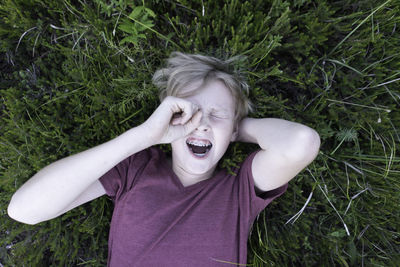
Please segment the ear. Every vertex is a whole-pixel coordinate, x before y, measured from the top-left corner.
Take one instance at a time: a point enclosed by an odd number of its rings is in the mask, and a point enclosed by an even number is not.
[[[239,132],[238,129],[239,131],[238,125],[240,124],[236,123],[235,123],[231,139],[230,141],[233,142],[237,141],[238,133]]]

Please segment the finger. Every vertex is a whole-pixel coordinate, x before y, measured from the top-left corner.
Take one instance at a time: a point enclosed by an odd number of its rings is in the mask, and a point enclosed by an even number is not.
[[[182,118],[182,112],[178,113],[173,114],[173,119],[172,117],[171,124],[173,125],[177,125],[181,124]]]
[[[198,110],[190,120],[184,125],[185,135],[189,134],[190,133],[196,129],[200,124],[202,116],[202,114],[201,110]]]
[[[175,126],[181,124],[180,121],[182,119],[178,118],[175,118],[177,119],[173,119],[171,123],[174,127]]]
[[[185,108],[183,111],[181,119],[181,123],[182,125],[186,124],[189,120],[191,120],[193,116],[199,109],[199,107],[195,104],[190,102],[186,102],[186,105],[183,107]]]
[[[192,117],[191,122],[194,125],[192,126],[198,127],[200,125],[201,119],[203,114],[201,110],[197,110],[194,116]]]

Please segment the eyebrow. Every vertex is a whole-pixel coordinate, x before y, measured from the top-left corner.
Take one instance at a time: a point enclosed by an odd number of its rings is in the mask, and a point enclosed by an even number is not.
[[[219,110],[227,112],[230,111],[228,109],[222,106],[218,105],[215,105],[211,106],[211,109],[214,110]]]
[[[211,109],[211,111],[215,111],[220,112],[229,113],[229,110],[225,108],[224,108],[221,106],[212,106]]]

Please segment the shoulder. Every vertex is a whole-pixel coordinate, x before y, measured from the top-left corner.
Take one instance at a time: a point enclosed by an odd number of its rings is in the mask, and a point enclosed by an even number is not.
[[[239,164],[239,168],[236,169],[241,173],[245,171],[250,171],[251,174],[252,161],[253,163],[254,158],[261,149],[257,149],[256,151],[250,152],[246,157],[245,155],[243,161]]]
[[[257,157],[259,157],[263,150],[262,149],[258,149],[250,153],[245,159],[240,166],[240,170],[239,171],[240,175],[245,176],[248,180],[249,185],[253,188],[257,196],[264,195],[268,192],[274,193],[276,191],[286,191],[288,185],[288,181],[283,181],[268,188],[263,187],[259,185],[258,176],[260,176],[264,179],[268,179],[270,176],[270,172],[273,172],[273,167],[270,171],[269,169],[263,171],[262,175],[259,175],[257,168],[259,163]]]
[[[156,169],[160,170],[165,167],[168,163],[169,158],[168,153],[164,151],[160,148],[156,146],[152,146],[152,147],[147,148],[133,155],[134,158],[129,163],[135,167],[133,168],[138,167],[142,169]]]
[[[247,207],[249,207],[252,216],[256,216],[260,212],[272,201],[276,198],[282,195],[286,190],[288,186],[287,183],[275,188],[271,188],[270,190],[260,190],[255,184],[252,167],[255,157],[259,153],[260,149],[250,153],[240,165],[236,181],[239,187],[239,199],[241,203],[246,203]]]
[[[144,152],[146,157],[150,160],[151,159],[158,161],[167,161],[168,159],[168,153],[162,150],[160,147],[156,146],[152,146],[142,151]]]
[[[153,146],[145,149],[134,154],[129,157],[130,158],[134,160],[143,160],[160,159],[164,157],[165,157],[165,152],[163,151],[159,148],[155,146]]]

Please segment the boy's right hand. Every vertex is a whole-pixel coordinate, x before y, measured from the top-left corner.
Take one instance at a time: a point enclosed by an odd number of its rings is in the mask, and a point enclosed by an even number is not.
[[[184,99],[170,96],[168,96],[163,101],[148,119],[145,121],[144,125],[147,129],[148,133],[154,144],[161,144],[170,143],[189,134],[197,128],[200,124],[202,114],[198,106],[191,102]]]

